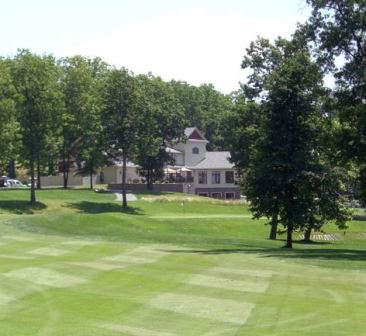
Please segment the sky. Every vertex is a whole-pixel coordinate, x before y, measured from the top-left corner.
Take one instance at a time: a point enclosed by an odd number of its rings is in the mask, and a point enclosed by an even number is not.
[[[239,82],[245,82],[245,74],[240,66],[247,47],[258,36],[273,39],[279,36],[290,37],[296,27],[296,22],[305,22],[310,12],[304,0],[61,0],[0,0],[0,57],[14,56],[19,48],[25,48],[39,54],[47,53],[59,58],[78,54],[90,57],[98,56],[114,66],[128,68],[136,74],[152,72],[156,76],[160,76],[165,80],[182,80],[194,85],[211,83],[219,90],[227,94],[239,88]]]

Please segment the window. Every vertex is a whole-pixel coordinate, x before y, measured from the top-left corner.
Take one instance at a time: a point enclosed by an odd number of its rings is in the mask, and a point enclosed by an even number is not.
[[[218,184],[222,183],[220,181],[220,171],[213,171],[212,174],[212,184]]]
[[[198,183],[201,184],[207,184],[207,172],[205,171],[200,171],[198,174]]]
[[[198,192],[198,195],[201,196],[208,197],[209,196],[207,192]]]
[[[220,192],[211,192],[211,196],[212,198],[221,199],[222,197],[222,193]]]
[[[225,179],[226,183],[231,184],[229,183],[234,183],[234,172],[232,171],[226,171],[225,174]]]
[[[226,192],[225,194],[225,198],[228,199],[234,199],[235,197],[235,193],[231,192]]]
[[[192,150],[192,154],[199,154],[199,148],[197,147],[193,147]]]

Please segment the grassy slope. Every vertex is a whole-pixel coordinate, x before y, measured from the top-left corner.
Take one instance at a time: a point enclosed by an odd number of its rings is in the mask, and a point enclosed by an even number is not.
[[[302,335],[363,335],[366,318],[366,305],[365,240],[359,239],[359,232],[365,232],[365,222],[352,222],[344,241],[305,246],[298,243],[293,251],[279,249],[283,242],[271,242],[265,239],[268,230],[263,221],[252,221],[246,208],[241,205],[213,203],[206,200],[184,202],[178,197],[168,202],[164,196],[152,199],[148,197],[132,204],[128,213],[122,213],[113,195],[79,190],[61,191],[48,190],[38,193],[40,203],[34,209],[29,209],[27,202],[28,194],[24,191],[8,191],[0,193],[0,310],[0,325],[5,335],[172,335],[292,335],[296,333]],[[336,232],[336,228],[330,225],[326,232]]]

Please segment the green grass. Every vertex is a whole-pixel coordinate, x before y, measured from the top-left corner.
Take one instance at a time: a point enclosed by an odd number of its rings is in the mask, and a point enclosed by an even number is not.
[[[297,242],[293,250],[281,249],[283,236],[276,242],[267,240],[268,230],[264,220],[253,221],[248,210],[244,205],[233,202],[224,203],[201,198],[188,198],[178,194],[142,195],[124,213],[112,194],[100,194],[84,190],[45,190],[38,193],[38,203],[31,208],[28,203],[28,191],[0,191],[0,335],[25,335],[89,335],[139,335],[143,336],[194,335],[216,336],[231,335],[363,335],[366,322],[366,221],[353,221],[345,235],[332,225],[325,226],[326,234],[337,237],[338,241],[317,241],[309,246]]]

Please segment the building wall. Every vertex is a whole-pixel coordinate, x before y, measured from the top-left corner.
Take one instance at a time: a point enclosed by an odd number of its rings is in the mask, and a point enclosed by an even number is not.
[[[184,153],[176,153],[172,154],[172,155],[175,162],[175,165],[182,166],[184,165]]]
[[[234,183],[226,183],[225,178],[225,172],[228,171],[233,171],[234,173],[234,180],[235,178],[235,172],[234,170],[226,169],[207,169],[205,170],[195,170],[193,171],[194,181],[194,187],[197,188],[224,188],[222,187],[228,188],[233,187],[237,187],[238,186]],[[199,172],[201,172],[202,171],[206,171],[207,173],[207,184],[199,184],[198,181]],[[219,171],[220,173],[220,184],[213,184],[212,181],[212,172],[214,172],[215,171]]]
[[[240,199],[240,191],[239,187],[235,187],[208,188],[204,188],[204,187],[195,189],[195,193],[198,195],[204,193],[206,193],[208,197],[214,197],[223,199],[227,199],[229,193],[234,195],[233,199]],[[214,192],[217,195],[213,195]]]
[[[142,177],[138,174],[137,169],[136,167],[127,167],[126,172],[126,179],[127,183],[129,183],[136,179],[141,180]],[[117,167],[117,183],[122,183],[122,167]]]
[[[162,184],[154,184],[153,187],[153,191],[160,192],[180,192],[180,193],[184,192],[184,184],[178,183],[166,183]],[[126,184],[126,190],[132,192],[143,192],[148,190],[146,184]],[[108,189],[116,191],[120,191],[122,189],[122,185],[118,183],[119,184],[110,184],[108,185]]]
[[[41,176],[41,183],[42,187],[54,187],[63,186],[63,176],[61,173],[60,175],[52,176]],[[70,174],[68,178],[68,186],[82,186],[89,187],[90,183],[90,178],[88,177],[84,177],[77,175],[72,175]],[[97,180],[96,176],[93,176],[93,183],[95,184]]]
[[[104,183],[108,184],[117,183],[122,183],[122,167],[116,166],[108,166],[110,167],[105,167],[101,170],[104,174]],[[126,175],[126,179],[128,183],[130,180],[131,182],[135,179],[141,180],[142,177],[138,174],[137,169],[136,167],[127,167]]]
[[[176,149],[184,152],[184,160],[185,160],[184,164],[189,167],[197,165],[197,164],[205,158],[206,154],[206,149],[207,141],[197,140],[187,140],[187,142],[185,143],[181,143],[174,147],[176,148]],[[199,154],[194,154],[193,155],[192,150],[196,146],[199,150]]]
[[[117,170],[115,166],[111,166],[109,167],[104,167],[103,166],[102,171],[104,175],[104,183],[108,184],[111,183],[117,183]]]

